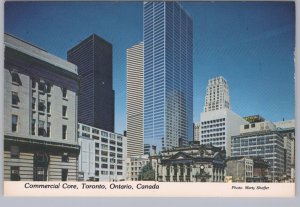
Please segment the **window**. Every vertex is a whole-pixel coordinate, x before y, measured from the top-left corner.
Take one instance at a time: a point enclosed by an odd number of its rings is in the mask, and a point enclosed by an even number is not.
[[[20,151],[19,152],[19,147],[17,146],[10,146],[10,148],[11,158],[15,159],[19,159]]]
[[[34,135],[36,134],[35,130],[36,126],[35,128],[36,120],[34,119],[32,119],[31,128],[31,134]]]
[[[44,127],[45,122],[40,120],[39,121],[38,132],[38,136],[45,136],[46,134]]]
[[[101,136],[108,137],[108,133],[103,131],[101,131]]]
[[[99,134],[99,130],[95,129],[92,129],[92,133]]]
[[[254,128],[255,127],[255,123],[252,123],[251,126],[251,128]]]
[[[90,127],[82,125],[82,130],[88,132],[90,132]]]
[[[46,133],[47,137],[50,137],[51,133],[50,134],[51,130],[51,124],[49,121],[47,124],[47,135]]]
[[[62,181],[67,181],[68,177],[68,169],[62,169],[62,179],[61,177]]]
[[[249,129],[249,125],[247,124],[248,125],[244,125],[244,129]]]
[[[69,157],[67,153],[63,153],[62,158],[62,162],[69,162]]]
[[[17,115],[12,115],[12,132],[16,132],[17,131],[17,127],[18,117]]]
[[[18,71],[11,71],[12,81],[13,84],[20,85],[21,83],[21,81],[18,73],[16,72]]]
[[[66,117],[67,115],[67,106],[62,106],[62,113],[63,117]]]
[[[47,113],[51,113],[51,102],[47,102]]]
[[[107,162],[108,160],[109,159],[105,157],[101,157],[101,161],[103,162]]]
[[[38,90],[42,92],[45,92],[46,90],[46,86],[44,81],[40,81],[38,85]]]
[[[36,106],[36,98],[32,97],[32,109],[35,110]]]
[[[20,178],[19,171],[19,167],[17,166],[11,166],[11,181],[20,181],[21,179]]]
[[[63,98],[67,98],[67,89],[66,88],[62,88],[62,96]]]
[[[32,88],[35,89],[36,87],[36,80],[34,79],[32,79]]]
[[[108,165],[106,164],[101,164],[101,168],[103,168],[107,169],[108,167]]]
[[[52,84],[48,83],[47,84],[47,93],[50,93],[51,91]]]
[[[108,152],[106,151],[101,151],[101,155],[106,156],[108,156]]]
[[[19,101],[18,93],[16,92],[12,92],[12,105],[18,105]]]
[[[39,100],[38,110],[42,112],[46,111],[45,110],[45,101],[43,100]]]
[[[68,126],[64,125],[62,127],[62,138],[65,140],[67,137],[67,127]]]

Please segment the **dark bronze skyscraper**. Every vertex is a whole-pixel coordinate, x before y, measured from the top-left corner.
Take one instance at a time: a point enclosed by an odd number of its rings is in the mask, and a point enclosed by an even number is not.
[[[68,60],[78,66],[78,72],[80,80],[80,92],[78,98],[78,122],[89,125],[112,132],[114,131],[114,94],[112,78],[112,45],[108,42],[98,36],[93,34],[68,51]]]

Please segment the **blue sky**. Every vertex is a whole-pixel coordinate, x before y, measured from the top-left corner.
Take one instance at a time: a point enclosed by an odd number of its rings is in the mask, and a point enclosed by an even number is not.
[[[295,36],[295,10],[293,2],[185,2],[181,4],[193,18],[194,34],[194,52],[193,56],[194,72],[194,111],[193,115],[194,121],[199,121],[200,114],[203,110],[206,85],[210,78],[221,75],[227,80],[230,88],[231,110],[242,116],[259,114],[271,121],[279,121],[283,119],[294,119],[295,106],[294,87],[294,58]],[[5,8],[4,31],[34,44],[53,54],[65,59],[68,50],[93,33],[95,33],[113,44],[113,69],[115,97],[115,131],[121,133],[126,129],[126,49],[141,41],[143,36],[143,11],[141,2],[126,2],[122,3],[112,2],[18,2],[5,2]]]

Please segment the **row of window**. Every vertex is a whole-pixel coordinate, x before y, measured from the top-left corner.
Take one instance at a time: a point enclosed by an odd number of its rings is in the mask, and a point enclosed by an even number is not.
[[[112,158],[110,158],[111,163],[113,160],[113,163],[115,159],[114,156],[115,158],[116,153],[114,152],[110,152],[109,155],[111,157],[114,157]],[[99,154],[99,150],[96,150],[96,156],[95,161],[99,161],[99,156],[98,158]],[[117,154],[117,158],[123,158],[123,155],[118,153]],[[106,157],[102,157],[101,156],[101,161],[106,160],[108,160],[108,158]],[[108,156],[108,153],[104,151],[103,155],[101,152],[101,155]],[[103,158],[103,160],[102,159]]]
[[[36,181],[47,181],[47,172],[46,168],[42,167],[35,167],[33,172],[34,176],[33,180]],[[22,180],[21,176],[20,175],[20,167],[18,166],[11,166],[11,171],[10,180],[13,181],[18,181]],[[68,169],[61,169],[61,181],[67,181],[68,179]]]
[[[225,122],[225,118],[221,118],[223,119],[219,119],[207,121],[201,122],[201,125],[212,124],[223,122]]]
[[[50,137],[51,135],[51,123],[49,122],[47,122],[47,128],[45,128],[45,121],[39,120],[38,125],[38,136]],[[12,122],[11,129],[12,127],[12,132],[17,132],[18,130],[18,116],[16,115],[12,115]],[[31,129],[31,133],[32,135],[36,135],[36,120],[34,119],[32,120]],[[62,125],[62,139],[67,139],[67,125]]]
[[[13,159],[19,159],[20,157],[20,148],[21,147],[12,145],[11,147],[10,145],[10,157]],[[68,153],[63,153],[61,157],[61,162],[69,162],[69,158]]]
[[[115,150],[115,146],[109,146],[104,144],[101,144],[101,149],[108,149],[109,148],[111,150]],[[95,148],[99,148],[100,144],[99,143],[95,143]],[[117,146],[122,146],[122,143],[121,142],[117,142]],[[110,141],[110,143],[111,145],[115,145],[115,142]]]
[[[121,165],[110,165],[110,169],[114,169],[121,170],[123,169],[123,166]],[[104,169],[108,169],[108,164],[103,163],[102,165],[101,163],[101,168]],[[95,167],[98,168],[99,168],[99,163],[95,163]]]
[[[105,132],[106,131],[101,131],[101,138],[102,136],[101,141],[107,143],[108,143],[108,134],[110,139],[115,139],[117,136],[117,141],[122,141],[122,136],[111,133]],[[84,132],[83,132],[78,133],[84,136],[89,137],[90,137],[90,127],[84,126],[82,124],[82,129]],[[97,129],[93,129],[92,127],[92,133],[97,134],[99,134],[99,130]],[[99,136],[93,135],[92,136],[93,138],[99,140]],[[80,128],[80,125],[77,126]],[[112,142],[116,142],[114,141],[109,141]],[[87,132],[89,133],[84,133]]]
[[[52,83],[41,80],[38,81],[33,78],[32,79],[32,86],[31,84],[33,91],[36,89],[37,82],[38,84],[38,90],[41,92],[46,93],[44,92],[49,93],[51,92],[52,84]],[[20,85],[21,84],[21,80],[17,71],[11,71],[12,84],[16,85]],[[63,98],[67,98],[67,89],[63,87],[61,88],[62,92],[62,96]]]
[[[45,104],[45,100],[39,100],[38,107],[38,111],[41,112],[45,112],[46,108],[48,114],[51,113],[51,102],[47,102],[47,107]],[[67,106],[63,105],[62,108],[62,116],[65,118],[67,118]],[[35,110],[36,108],[36,98],[32,97],[32,109]]]
[[[251,125],[248,124],[246,125],[244,125],[244,129],[249,129],[250,127],[249,126]],[[252,123],[251,126],[251,128],[254,128],[255,127],[255,123]]]
[[[221,124],[216,124],[203,126],[200,128],[204,129],[209,128],[213,128],[218,126],[218,127],[222,126],[226,126],[225,125],[225,123],[219,123]],[[225,130],[225,127],[223,128],[219,128]]]
[[[108,175],[108,171],[101,171],[101,175]],[[96,170],[95,173],[96,176],[99,176],[99,171]],[[110,176],[111,175],[114,175],[114,171],[109,171]],[[123,173],[121,172],[117,172],[117,175],[123,175]]]
[[[33,92],[36,88],[37,82],[38,82],[38,88],[39,92],[45,93],[49,93],[51,92],[52,84],[53,83],[42,81],[44,80],[40,80],[39,82],[35,80],[36,79],[32,79],[32,86]],[[66,99],[67,97],[67,89],[63,87],[61,89],[62,93],[62,97]]]

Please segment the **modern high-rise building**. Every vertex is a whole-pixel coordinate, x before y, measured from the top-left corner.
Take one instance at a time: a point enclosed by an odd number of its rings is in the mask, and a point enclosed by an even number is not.
[[[128,157],[133,156],[140,156],[144,154],[143,126],[143,109],[144,71],[143,69],[144,65],[144,54],[143,49],[144,51],[143,42],[133,46],[127,50],[127,135],[127,140],[128,144],[127,153]]]
[[[76,181],[78,170],[77,165],[80,148],[77,138],[77,109],[78,87],[78,77],[76,65],[61,59],[32,44],[8,34],[4,34],[5,51],[4,82],[4,180],[39,181]]]
[[[200,130],[200,143],[206,145],[211,145],[221,147],[226,150],[226,155],[229,156],[231,155],[231,136],[239,134],[240,129],[240,125],[247,124],[249,123],[244,119],[229,109],[230,107],[229,98],[229,88],[226,80],[221,76],[208,80],[208,85],[206,91],[205,103],[204,112],[201,113],[200,118],[201,129]]]
[[[108,42],[98,36],[93,34],[67,52],[68,60],[78,66],[78,72],[80,80],[80,90],[78,100],[78,122],[85,124],[105,130],[113,132],[114,130],[114,94],[112,76],[112,45]]]
[[[149,145],[156,146],[157,152],[166,149],[186,144],[193,139],[193,122],[192,118],[193,110],[193,27],[192,19],[179,3],[175,2],[144,2],[144,29],[143,33],[144,43],[144,142]]]
[[[227,81],[221,76],[208,80],[208,85],[206,89],[204,112],[213,111],[226,108],[230,110],[230,105],[229,88],[227,84]]]

